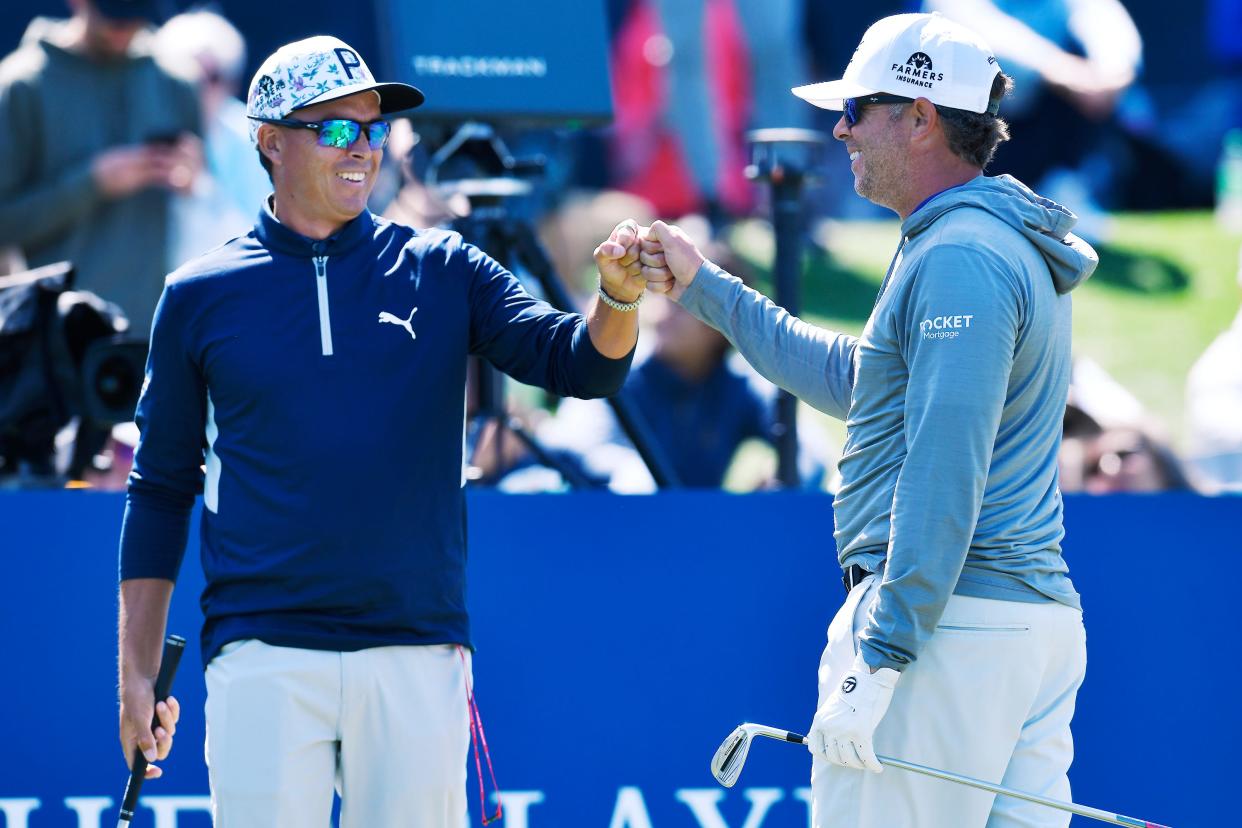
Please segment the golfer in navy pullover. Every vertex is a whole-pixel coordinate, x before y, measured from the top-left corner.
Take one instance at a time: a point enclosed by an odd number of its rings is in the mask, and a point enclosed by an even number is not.
[[[412,229],[375,217],[365,207],[387,134],[379,115],[421,103],[422,94],[407,85],[375,83],[359,56],[335,38],[319,37],[286,46],[266,61],[251,87],[248,110],[276,189],[252,231],[194,260],[169,277],[155,315],[147,375],[136,416],[142,435],[135,457],[121,539],[120,665],[123,748],[128,759],[137,743],[151,761],[167,756],[178,713],[175,700],[157,706],[161,724],[152,734],[152,690],[172,587],[182,561],[193,499],[202,490],[203,657],[207,675],[208,756],[216,826],[328,824],[335,779],[342,792],[342,825],[461,825],[465,806],[470,631],[465,603],[464,400],[467,356],[479,354],[518,380],[567,396],[594,397],[614,393],[625,380],[637,334],[635,307],[642,293],[636,226],[623,223],[597,250],[602,297],[587,316],[559,312],[530,296],[509,272],[454,232]]]

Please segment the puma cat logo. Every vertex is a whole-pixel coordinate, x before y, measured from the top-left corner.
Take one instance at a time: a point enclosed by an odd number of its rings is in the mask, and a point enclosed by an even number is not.
[[[419,310],[415,306],[405,320],[401,319],[391,313],[384,311],[380,312],[378,316],[378,323],[390,323],[404,328],[410,335],[412,339],[416,339],[416,335],[412,327],[412,321],[414,314]]]

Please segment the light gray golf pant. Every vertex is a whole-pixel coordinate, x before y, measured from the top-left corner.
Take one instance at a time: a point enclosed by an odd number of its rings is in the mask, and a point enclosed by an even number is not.
[[[255,639],[230,643],[207,665],[206,751],[215,828],[328,828],[335,789],[341,794],[340,828],[461,828],[466,818],[465,784],[469,734],[466,682],[470,679],[470,654],[450,645],[381,647],[353,652],[320,651],[271,646]]]
[[[1074,756],[1070,723],[1087,662],[1081,612],[1057,603],[1035,604],[956,596],[951,597],[936,632],[914,663],[903,672],[889,709],[876,731],[875,753],[982,779],[1059,800],[1071,799],[1067,771]],[[879,774],[840,767],[815,757],[812,767],[812,825],[822,828],[1067,828],[1070,813],[889,767]],[[872,575],[852,590],[830,626],[818,676],[820,702],[827,698],[854,661],[858,635],[865,626],[880,579]]]

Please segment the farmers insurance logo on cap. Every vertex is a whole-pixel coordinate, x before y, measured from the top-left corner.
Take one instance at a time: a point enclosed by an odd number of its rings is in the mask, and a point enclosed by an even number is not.
[[[423,93],[412,86],[399,83],[377,83],[360,55],[340,39],[329,36],[316,36],[285,45],[269,56],[256,73],[249,90],[247,105],[252,140],[256,139],[259,122],[253,118],[284,118],[297,109],[369,90],[375,91],[380,97],[381,113],[385,114],[412,109],[424,101]]]
[[[1000,69],[990,48],[972,31],[937,13],[896,15],[880,19],[867,30],[840,80],[799,87],[792,90],[794,94],[823,109],[841,110],[845,99],[885,93],[911,98],[924,97],[937,105],[980,113],[987,111],[993,81]]]
[[[944,73],[935,73],[932,58],[923,52],[914,52],[903,64],[893,63],[891,69],[896,75],[896,80],[931,89],[934,82],[944,80]]]

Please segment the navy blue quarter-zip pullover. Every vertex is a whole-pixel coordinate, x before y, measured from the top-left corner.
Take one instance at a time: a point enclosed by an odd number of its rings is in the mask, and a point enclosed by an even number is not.
[[[464,391],[467,355],[478,354],[521,381],[567,396],[592,397],[613,394],[624,381],[632,356],[611,360],[593,348],[583,316],[558,312],[528,294],[513,275],[454,232],[410,229],[364,212],[327,240],[312,241],[281,225],[266,206],[253,231],[191,262],[169,277],[156,312],[146,378],[136,417],[142,434],[135,457],[120,545],[120,579],[177,577],[195,494],[203,491],[202,562],[206,577],[202,650],[205,664],[226,642],[251,637],[279,646],[348,651],[386,644],[471,643],[464,593],[466,544],[463,484]]]

